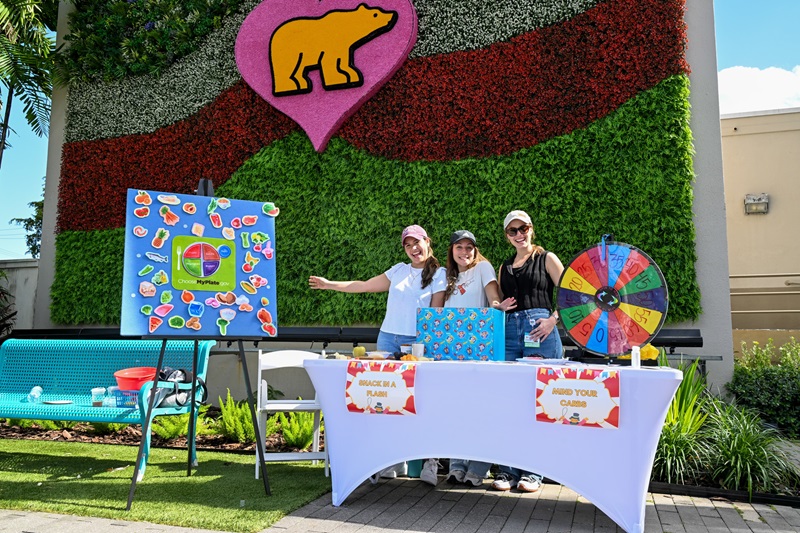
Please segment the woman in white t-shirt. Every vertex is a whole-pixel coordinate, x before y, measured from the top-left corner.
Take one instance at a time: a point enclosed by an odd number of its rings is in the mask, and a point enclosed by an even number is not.
[[[417,225],[405,227],[401,236],[401,241],[405,251],[411,262],[395,264],[385,272],[366,281],[332,281],[316,276],[309,276],[309,285],[312,289],[333,290],[347,293],[388,292],[386,314],[380,329],[376,347],[378,351],[399,352],[401,344],[410,344],[416,341],[416,327],[417,307],[443,307],[445,288],[445,271],[434,256],[429,237],[423,228]]]
[[[445,293],[445,307],[490,307],[506,311],[517,306],[513,297],[500,301],[500,293],[494,269],[488,260],[480,254],[473,234],[465,229],[452,233],[447,260],[447,287]],[[465,483],[471,486],[480,486],[488,475],[491,464],[479,461],[451,458],[447,480],[451,483]]]

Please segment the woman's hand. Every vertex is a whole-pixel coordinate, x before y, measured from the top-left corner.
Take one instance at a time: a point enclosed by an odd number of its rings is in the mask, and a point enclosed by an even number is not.
[[[535,328],[531,332],[535,341],[543,341],[552,333],[556,326],[557,322],[556,317],[551,315],[550,317],[537,320]]]
[[[329,289],[331,284],[326,278],[314,276],[309,276],[308,284],[310,288],[315,289],[319,289],[324,290]]]
[[[515,308],[516,308],[517,304],[515,298],[510,297],[498,303],[495,303],[494,308],[506,312]]]

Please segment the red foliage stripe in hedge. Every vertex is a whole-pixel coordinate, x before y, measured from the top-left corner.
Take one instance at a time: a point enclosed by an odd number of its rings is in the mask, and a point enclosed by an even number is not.
[[[58,231],[103,229],[121,227],[125,225],[126,188],[136,188],[185,193],[192,193],[201,177],[211,178],[216,187],[224,183],[241,164],[264,146],[284,137],[297,128],[290,119],[265,103],[263,99],[242,82],[224,91],[214,102],[190,118],[146,135],[134,135],[96,141],[82,141],[64,144],[58,205]]]
[[[684,58],[685,36],[682,0],[614,0],[600,5],[563,23],[519,36],[506,43],[498,43],[486,49],[425,58],[408,63],[386,86],[343,126],[339,135],[360,149],[391,158],[409,160],[448,160],[510,153],[582,127],[606,115],[637,94],[671,75],[689,70]]]
[[[405,160],[446,160],[507,154],[584,126],[604,116],[641,91],[651,88],[664,78],[688,69],[683,57],[684,47],[683,0],[614,0],[598,6],[562,24],[532,32],[482,50],[409,60],[388,84],[339,130],[344,139],[367,152]],[[192,192],[200,177],[211,177],[217,186],[225,182],[242,163],[262,147],[298,128],[240,81],[193,117],[150,134],[66,144],[64,150],[59,200],[59,231],[100,229],[124,226],[125,189],[130,187],[181,192]]]

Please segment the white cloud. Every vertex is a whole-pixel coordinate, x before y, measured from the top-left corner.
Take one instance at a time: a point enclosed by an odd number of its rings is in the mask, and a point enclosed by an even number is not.
[[[763,69],[739,66],[727,68],[718,73],[720,113],[724,114],[800,107],[800,64],[790,71],[774,67]]]

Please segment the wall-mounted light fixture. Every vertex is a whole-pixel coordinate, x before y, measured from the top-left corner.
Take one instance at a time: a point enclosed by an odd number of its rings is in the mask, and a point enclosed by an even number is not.
[[[745,194],[744,203],[745,214],[767,214],[769,210],[769,194],[765,193],[758,194]]]

